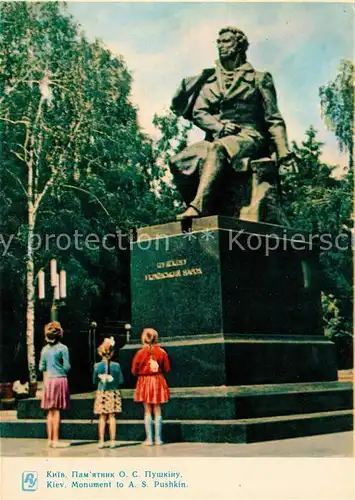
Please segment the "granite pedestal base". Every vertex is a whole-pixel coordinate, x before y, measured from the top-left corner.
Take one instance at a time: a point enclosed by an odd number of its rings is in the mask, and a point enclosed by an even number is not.
[[[133,246],[131,260],[132,324],[133,330],[132,345],[127,345],[120,351],[120,361],[126,374],[130,373],[130,365],[134,353],[139,347],[139,336],[142,328],[149,326],[158,330],[163,345],[172,360],[172,371],[168,379],[172,387],[233,385],[325,381],[337,380],[335,345],[323,336],[317,249],[312,235],[298,232],[276,225],[247,222],[228,217],[212,216],[139,229],[136,242]],[[132,388],[135,381],[127,375],[126,386]]]
[[[169,387],[189,387],[226,386],[324,381],[333,381],[337,380],[335,352],[333,343],[321,337],[291,337],[286,339],[281,336],[224,336],[219,334],[178,340],[163,341],[161,345],[167,351],[172,363],[172,370],[167,376]],[[125,377],[125,387],[134,387],[135,379],[130,373],[131,364],[134,354],[141,345],[136,344],[125,346],[120,352],[120,361]]]

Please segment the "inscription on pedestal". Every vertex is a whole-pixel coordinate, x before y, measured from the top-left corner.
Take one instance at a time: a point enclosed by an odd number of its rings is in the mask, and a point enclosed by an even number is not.
[[[133,245],[131,265],[132,311],[133,336],[137,338],[142,328],[149,326],[156,328],[162,337],[175,337],[227,333],[234,335],[242,334],[291,335],[322,335],[319,290],[317,284],[317,253],[309,248],[299,250],[291,244],[293,232],[277,226],[240,222],[230,218],[210,217],[205,219],[199,219],[189,232],[184,233],[178,222],[150,228],[144,228],[145,236]],[[278,243],[270,250],[270,237]]]
[[[190,267],[183,267],[188,265],[188,260],[186,257],[185,259],[175,260],[170,260],[156,263],[156,266],[159,270],[159,272],[155,272],[151,274],[145,274],[145,280],[150,281],[168,279],[185,277],[199,275],[203,275],[202,269],[199,267],[188,268]],[[169,270],[169,268],[175,268],[180,267],[175,270]]]
[[[141,329],[149,325],[155,327],[162,337],[173,336],[185,336],[187,331],[191,334],[212,333],[221,330],[220,275],[219,248],[218,232],[214,231],[207,242],[203,237],[204,232],[198,232],[190,237],[186,234],[171,236],[157,240],[144,241],[144,244],[137,243],[133,245],[131,267],[132,305],[132,322],[134,330],[133,335],[138,336]]]

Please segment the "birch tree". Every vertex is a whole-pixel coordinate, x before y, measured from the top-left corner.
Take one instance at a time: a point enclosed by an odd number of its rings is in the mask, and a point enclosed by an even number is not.
[[[74,167],[80,143],[76,143],[90,103],[83,107],[77,106],[71,98],[78,82],[80,67],[76,66],[71,69],[69,65],[75,57],[75,32],[72,28],[69,20],[61,16],[56,5],[27,5],[23,3],[18,5],[2,4],[2,28],[1,50],[3,58],[2,77],[1,119],[3,123],[4,145],[4,155],[14,155],[21,165],[19,175],[9,171],[21,187],[27,207],[27,217],[26,290],[27,298],[26,327],[27,352],[30,382],[36,382],[36,372],[34,342],[35,275],[34,256],[34,242],[36,222],[43,200],[48,192],[67,182]],[[59,55],[61,40],[73,48],[71,61],[63,59],[67,64],[67,68],[60,68]],[[63,120],[63,110],[67,119],[66,124]],[[60,21],[63,25],[58,29]]]
[[[1,4],[0,75],[0,118],[3,148],[1,165],[2,175],[12,185],[17,197],[20,189],[26,208],[26,214],[20,214],[19,207],[15,207],[16,216],[23,222],[18,224],[16,238],[24,240],[26,247],[26,342],[30,382],[36,382],[36,371],[34,341],[34,323],[36,274],[43,265],[41,252],[35,250],[36,235],[61,224],[56,218],[57,213],[70,213],[74,221],[81,215],[85,228],[95,227],[95,231],[103,233],[110,224],[127,230],[131,227],[152,222],[155,216],[166,220],[167,210],[155,207],[156,198],[151,186],[154,157],[151,140],[139,130],[136,110],[130,102],[131,78],[123,59],[110,53],[100,41],[89,42],[74,22],[57,3],[35,3],[18,2]],[[97,277],[87,275],[88,290],[100,294]],[[83,260],[69,254],[78,279]],[[108,266],[113,268],[117,259],[112,251]],[[98,252],[93,251],[90,258],[97,259]],[[68,200],[68,191],[73,195]],[[75,207],[72,200],[77,200]]]
[[[319,93],[321,101],[321,108],[324,120],[327,128],[333,131],[338,141],[340,152],[347,151],[349,155],[349,168],[352,172],[354,161],[354,73],[354,65],[352,61],[346,60],[342,60],[339,66],[338,73],[334,80],[323,86],[319,89]]]

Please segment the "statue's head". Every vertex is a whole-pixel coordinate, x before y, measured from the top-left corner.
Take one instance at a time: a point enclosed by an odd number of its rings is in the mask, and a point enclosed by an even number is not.
[[[246,52],[249,44],[246,35],[242,31],[235,27],[227,26],[219,31],[217,40],[217,44],[220,60],[234,58],[239,54],[242,58],[242,59],[246,60]]]

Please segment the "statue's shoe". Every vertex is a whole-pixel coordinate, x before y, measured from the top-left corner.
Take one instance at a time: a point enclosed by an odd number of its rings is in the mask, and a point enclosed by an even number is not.
[[[196,218],[201,216],[200,212],[198,210],[191,206],[189,206],[186,211],[178,215],[177,215],[176,219],[179,220],[187,219],[188,218]]]

